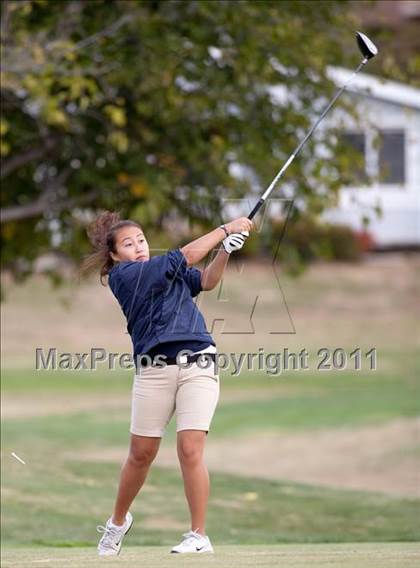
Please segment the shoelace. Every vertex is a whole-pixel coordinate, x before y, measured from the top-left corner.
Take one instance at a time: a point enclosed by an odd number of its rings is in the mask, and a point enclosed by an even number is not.
[[[113,539],[116,537],[121,535],[121,531],[120,529],[108,526],[98,525],[96,528],[97,532],[104,533],[101,539],[101,545],[106,548],[110,548],[115,550],[117,548]]]
[[[197,539],[203,538],[203,536],[198,533],[197,533],[194,531],[190,531],[187,533],[185,533],[181,536],[185,537],[183,544],[190,543],[192,540]]]

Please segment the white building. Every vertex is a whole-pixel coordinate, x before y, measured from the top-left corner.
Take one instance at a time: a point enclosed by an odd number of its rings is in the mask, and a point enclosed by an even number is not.
[[[420,246],[420,90],[397,82],[385,80],[366,74],[359,74],[348,87],[347,96],[352,97],[361,118],[356,124],[337,111],[331,113],[331,121],[342,120],[349,141],[365,155],[365,172],[376,180],[369,186],[362,181],[364,171],[360,172],[361,183],[354,187],[343,187],[340,192],[338,207],[324,212],[324,218],[332,222],[346,224],[361,230],[363,214],[370,218],[368,229],[378,247],[407,246]],[[339,68],[329,68],[330,77],[340,86],[347,80],[352,72]],[[379,219],[371,209],[377,205],[382,209],[382,215]]]

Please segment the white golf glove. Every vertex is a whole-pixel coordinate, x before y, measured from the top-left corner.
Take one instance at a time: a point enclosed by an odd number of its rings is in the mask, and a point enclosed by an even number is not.
[[[226,237],[222,242],[225,251],[229,254],[242,248],[244,244],[246,239],[249,235],[249,231],[243,231],[240,233],[233,233]]]

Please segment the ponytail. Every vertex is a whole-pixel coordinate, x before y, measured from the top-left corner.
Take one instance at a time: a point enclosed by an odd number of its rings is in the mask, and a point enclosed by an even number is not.
[[[105,286],[107,284],[103,282],[103,278],[108,275],[115,263],[110,254],[111,252],[116,253],[116,236],[119,229],[126,226],[133,226],[142,229],[136,222],[129,220],[121,220],[120,213],[117,212],[105,211],[87,227],[87,235],[94,249],[82,262],[80,269],[80,274],[82,275],[95,269],[99,269],[100,279],[101,284]]]

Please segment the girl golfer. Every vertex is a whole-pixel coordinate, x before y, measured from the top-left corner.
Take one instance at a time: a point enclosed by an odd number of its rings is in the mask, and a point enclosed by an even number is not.
[[[219,377],[215,369],[215,342],[207,330],[204,319],[192,298],[202,291],[213,289],[222,278],[230,253],[240,249],[253,226],[252,220],[242,217],[215,229],[181,248],[174,249],[163,255],[150,258],[148,242],[142,228],[132,220],[121,220],[118,213],[105,212],[88,227],[88,235],[96,251],[83,262],[83,271],[99,266],[101,279],[108,274],[108,282],[127,319],[127,328],[132,339],[136,372],[133,380],[129,454],[121,470],[119,486],[113,513],[104,526],[98,526],[98,531],[103,533],[98,546],[99,555],[109,556],[119,554],[124,535],[128,532],[133,522],[129,508],[144,482],[151,464],[157,454],[165,428],[175,411],[177,424],[177,451],[183,476],[185,492],[191,516],[191,530],[183,535],[183,541],[171,549],[173,553],[191,553],[214,552],[205,530],[205,520],[209,489],[209,478],[203,455],[205,441],[219,397]],[[204,270],[190,267],[200,261],[221,241],[223,245],[210,265]]]

